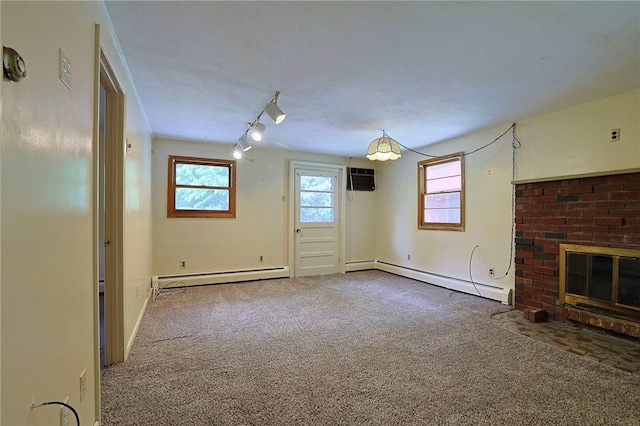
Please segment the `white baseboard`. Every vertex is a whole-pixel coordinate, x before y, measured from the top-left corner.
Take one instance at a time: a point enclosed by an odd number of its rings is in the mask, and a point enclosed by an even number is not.
[[[144,315],[146,311],[147,306],[150,296],[150,288],[147,292],[146,297],[144,303],[140,312],[133,331],[127,343],[124,356],[124,359],[127,360],[131,349],[138,332]]]
[[[478,291],[482,297],[498,301],[508,305],[511,304],[511,290],[479,283],[475,283],[475,287],[471,282],[450,277],[443,276],[423,271],[417,270],[379,261],[375,261],[375,265],[376,269],[424,282],[449,289],[478,296]]]
[[[193,274],[182,274],[158,276],[158,284],[160,288],[168,288],[197,285],[216,284],[266,279],[285,278],[290,277],[290,272],[288,267],[276,267],[278,268],[261,269],[257,270],[227,271],[213,272]]]
[[[375,261],[373,260],[370,260],[366,261],[347,262],[345,266],[345,271],[348,272],[352,272],[366,270],[376,269]]]

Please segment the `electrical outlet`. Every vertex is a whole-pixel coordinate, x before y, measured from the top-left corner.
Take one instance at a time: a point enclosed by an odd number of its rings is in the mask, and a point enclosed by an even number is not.
[[[411,260],[411,256],[409,253],[407,256],[408,261],[409,260]]]
[[[495,273],[495,272],[494,268],[490,268],[489,271],[489,275],[490,277],[494,277]]]
[[[260,256],[259,259],[260,262],[263,262],[264,258],[263,256]]]
[[[82,402],[86,394],[86,368],[85,371],[84,369],[79,377],[79,389],[80,395],[79,399],[81,403]]]
[[[620,139],[620,129],[611,129],[610,132],[610,141],[612,142],[621,140]]]
[[[180,263],[180,267],[182,268],[186,268],[186,261],[184,260],[183,259]]]
[[[139,285],[136,285],[136,298],[139,297]]]
[[[61,406],[60,413],[60,426],[68,426],[69,424],[69,410],[66,406]],[[69,397],[67,397],[64,401],[64,403],[68,403],[69,399]]]

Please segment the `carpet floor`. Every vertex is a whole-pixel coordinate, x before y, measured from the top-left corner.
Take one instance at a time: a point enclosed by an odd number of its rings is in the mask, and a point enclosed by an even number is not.
[[[128,360],[105,370],[102,376],[102,425],[115,425],[487,425],[640,425],[640,377],[563,351],[527,337],[507,331],[490,319],[492,314],[510,309],[496,302],[448,290],[379,271],[366,271],[346,274],[198,287],[150,302]]]

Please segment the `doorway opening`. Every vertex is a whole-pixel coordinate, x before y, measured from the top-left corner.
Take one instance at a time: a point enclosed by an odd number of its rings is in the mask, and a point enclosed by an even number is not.
[[[104,342],[104,359],[100,361],[101,368],[124,361],[123,296],[123,236],[124,186],[124,110],[125,100],[122,88],[118,82],[106,56],[100,47],[99,106],[99,127],[97,172],[98,191],[98,257],[99,269],[103,274],[104,283],[102,296],[104,303],[103,315],[99,325],[101,345],[101,351]]]

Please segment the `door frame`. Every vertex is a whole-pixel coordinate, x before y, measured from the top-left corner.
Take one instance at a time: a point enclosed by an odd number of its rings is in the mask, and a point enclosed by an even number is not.
[[[322,163],[294,160],[290,160],[289,175],[289,203],[288,239],[288,255],[289,273],[291,278],[295,277],[295,262],[296,258],[295,247],[295,170],[300,169],[336,172],[338,177],[337,182],[337,196],[339,203],[337,211],[338,233],[338,273],[346,273],[346,246],[345,242],[346,232],[345,226],[346,210],[346,166],[338,164]]]
[[[111,242],[105,253],[105,287],[104,291],[105,303],[105,328],[106,364],[111,365],[125,360],[123,293],[123,246],[124,188],[125,106],[125,95],[102,45],[100,39],[100,24],[95,24],[95,65],[93,155],[94,256],[94,348],[96,419],[100,419],[101,402],[100,397],[100,387],[101,367],[100,358],[99,299],[100,217],[99,213],[101,188],[99,175],[101,168],[99,125],[100,102],[99,93],[101,84],[105,87],[107,98],[105,129],[105,177],[104,181],[105,193],[105,205],[109,206],[105,211],[105,227],[111,231],[108,235],[105,231],[105,239]]]

